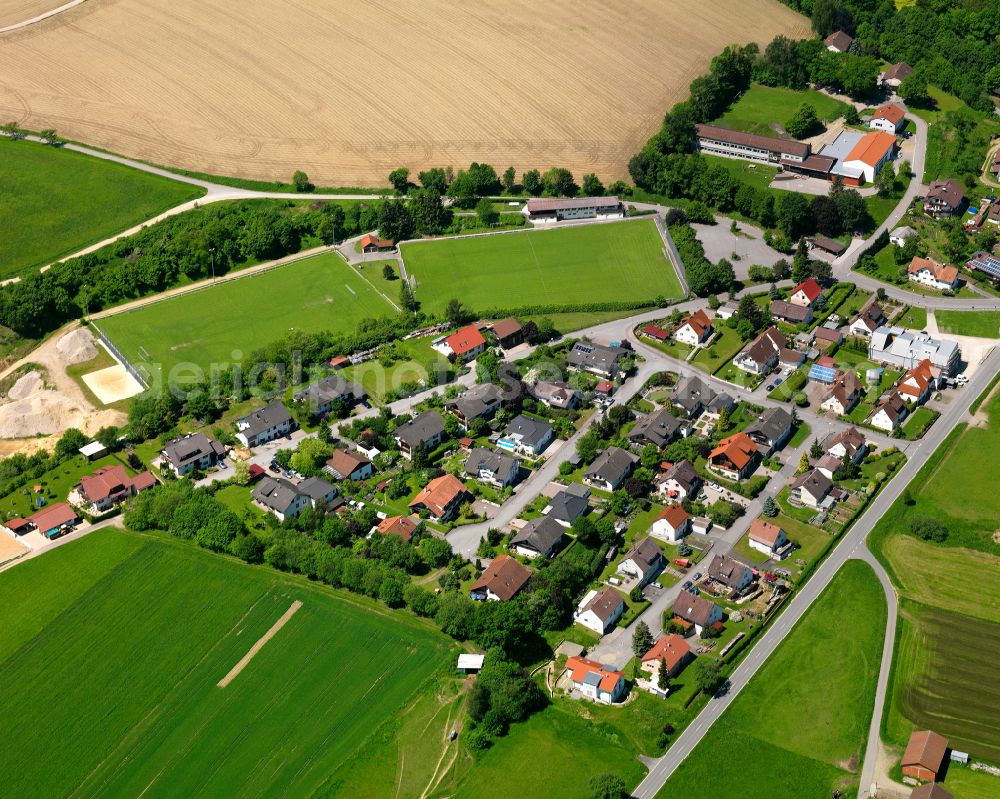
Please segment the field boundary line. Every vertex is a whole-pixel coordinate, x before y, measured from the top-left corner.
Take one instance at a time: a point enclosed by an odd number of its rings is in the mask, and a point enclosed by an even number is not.
[[[268,641],[280,631],[303,605],[302,601],[296,599],[280,618],[273,624],[271,628],[260,637],[249,650],[217,684],[218,688],[225,688],[236,678]]]
[[[70,1],[56,8],[52,9],[34,17],[0,28],[0,34],[21,29],[59,14],[83,3],[86,0],[70,0]]]
[[[95,323],[89,324],[97,334],[101,344],[110,355],[115,360],[142,386],[143,390],[149,389],[149,376],[141,374],[138,368],[131,363],[121,352],[99,326]]]

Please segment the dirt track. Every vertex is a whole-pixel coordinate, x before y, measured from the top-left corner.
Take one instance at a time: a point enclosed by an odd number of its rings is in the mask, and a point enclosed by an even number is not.
[[[563,165],[579,176],[591,170],[606,178],[624,177],[627,161],[659,125],[664,110],[686,92],[690,79],[704,72],[710,58],[730,42],[769,41],[776,33],[805,34],[809,23],[775,0],[722,0],[714,5],[686,0],[635,0],[631,3],[540,3],[523,0],[489,0],[457,4],[443,0],[318,0],[313,3],[267,0],[242,5],[216,0],[178,0],[170,5],[137,0],[92,0],[21,31],[1,35],[0,64],[0,116],[34,129],[53,127],[67,136],[150,161],[226,175],[286,179],[300,167],[317,183],[331,185],[381,185],[395,166],[464,165],[475,159],[520,169]]]

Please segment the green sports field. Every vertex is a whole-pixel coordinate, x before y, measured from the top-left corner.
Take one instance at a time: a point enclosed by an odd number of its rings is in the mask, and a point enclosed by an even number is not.
[[[885,630],[886,610],[884,593],[870,567],[858,561],[848,561],[800,622],[665,785],[658,796],[694,799],[737,796],[747,799],[772,799],[776,797],[828,797],[835,788],[852,792],[857,779],[858,757],[864,750],[874,701],[874,691]]]
[[[598,303],[653,301],[657,296],[676,297],[681,293],[679,282],[663,251],[663,243],[652,219],[523,232],[406,243],[401,250],[408,274],[416,280],[415,295],[425,313],[441,312],[449,300],[455,298],[475,311],[524,308],[531,306],[568,306]]]
[[[351,762],[373,732],[400,714],[434,684],[434,675],[452,666],[453,648],[442,635],[409,616],[339,596],[301,581],[218,557],[187,544],[106,529],[0,574],[0,664],[6,677],[0,697],[0,767],[6,796],[144,797],[209,796],[336,796],[341,767]],[[217,685],[296,601],[303,605],[224,688]],[[443,742],[445,730],[433,725],[433,739]]]
[[[328,330],[345,333],[353,332],[361,320],[395,315],[397,309],[336,254],[323,254],[267,271],[237,279],[102,319],[97,324],[137,367],[162,370],[163,376],[189,380],[184,364],[192,364],[207,370],[212,363],[231,363],[275,341],[293,329],[309,332]]]
[[[0,279],[39,267],[143,222],[161,212],[204,194],[202,189],[68,150],[28,141],[0,138],[0,260]]]

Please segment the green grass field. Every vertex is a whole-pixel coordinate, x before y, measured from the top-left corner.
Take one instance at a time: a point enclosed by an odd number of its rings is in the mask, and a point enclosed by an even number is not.
[[[957,311],[937,310],[934,315],[941,332],[959,335],[992,338],[1000,338],[1000,311]]]
[[[408,243],[401,248],[407,272],[417,280],[416,296],[424,312],[440,312],[453,297],[474,310],[525,308],[531,306],[568,306],[596,303],[652,301],[656,296],[675,297],[680,294],[679,282],[663,251],[663,243],[652,219],[547,230]]]
[[[138,224],[167,209],[203,195],[204,191],[197,187],[149,174],[111,162],[63,149],[28,141],[3,138],[0,142],[0,221],[0,279],[37,268]]]
[[[176,368],[175,377],[187,373],[185,366],[191,364],[206,370],[214,363],[233,363],[236,349],[244,356],[271,343],[293,329],[309,332],[328,330],[350,334],[362,319],[392,316],[397,313],[387,300],[336,255],[323,254],[258,274],[226,282],[100,320],[98,324],[134,364],[161,371],[166,378]],[[149,357],[139,354],[142,347]]]
[[[338,795],[339,771],[383,723],[398,716],[427,690],[431,676],[450,667],[454,649],[438,632],[408,616],[350,599],[265,569],[248,567],[178,542],[106,529],[17,567],[0,578],[0,661],[8,681],[0,701],[0,727],[6,742],[0,757],[7,792],[12,796],[213,796]],[[296,600],[304,604],[226,687],[216,685]],[[444,753],[445,726],[436,724],[424,733]],[[60,757],[38,757],[57,744]]]
[[[784,130],[784,126],[803,102],[808,102],[815,108],[818,118],[826,123],[843,116],[847,108],[845,103],[814,90],[796,90],[780,87],[771,87],[755,84],[749,89],[715,123],[731,129],[773,136],[776,132],[774,124]]]
[[[996,654],[1000,649],[1000,625],[912,602],[905,602],[901,610],[899,643],[896,655],[891,710],[886,720],[887,738],[901,746],[905,743],[913,729],[933,729],[955,741],[954,747],[995,762],[1000,761],[1000,736],[996,724],[997,709],[1000,705],[1000,687],[993,678]]]
[[[794,630],[667,782],[658,797],[682,796],[691,799],[737,796],[747,799],[772,799],[776,797],[826,797],[835,789],[850,789],[857,777],[857,759],[863,751],[872,710],[886,617],[884,594],[871,569],[859,561],[848,561]]]

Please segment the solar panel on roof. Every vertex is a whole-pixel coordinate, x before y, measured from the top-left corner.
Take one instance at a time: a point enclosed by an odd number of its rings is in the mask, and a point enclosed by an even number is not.
[[[996,277],[1000,277],[1000,260],[993,256],[987,256],[983,259],[974,261],[975,267],[980,270]]]
[[[833,383],[835,376],[836,369],[816,364],[810,368],[809,374],[809,378],[815,380],[826,383]]]

